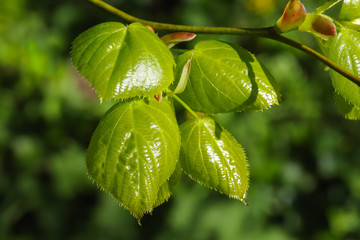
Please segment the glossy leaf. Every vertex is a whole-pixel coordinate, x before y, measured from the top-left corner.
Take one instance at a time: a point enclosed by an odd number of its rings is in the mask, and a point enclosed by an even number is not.
[[[359,120],[360,118],[360,107],[357,107],[355,106],[351,103],[347,101],[341,96],[339,94],[335,94],[335,97],[334,95],[336,105],[340,113],[342,113],[345,117],[346,118],[352,120]]]
[[[247,163],[245,155],[241,146],[228,132],[211,118],[206,118],[189,120],[180,126],[182,144],[180,158],[183,169],[191,178],[232,198],[236,198],[245,202],[246,194],[248,187],[248,181],[249,175]]]
[[[335,39],[332,40],[329,44],[329,58],[357,76],[360,77],[360,33],[350,29],[342,29]],[[336,92],[340,94],[346,101],[352,104],[357,107],[360,107],[360,87],[338,73],[332,70],[331,73],[332,82]]]
[[[160,187],[167,181],[174,171],[176,163],[178,159],[180,140],[180,136],[171,100],[163,99],[160,103],[152,98],[148,102],[141,100],[136,100],[118,103],[107,112],[100,122],[92,137],[87,154],[86,158],[89,175],[97,184],[100,188],[109,193],[122,205],[131,211],[133,215],[139,218],[144,214],[152,210],[158,198],[158,192]]]
[[[184,92],[178,95],[193,109],[200,112],[215,113],[219,113],[248,110],[260,110],[268,108],[273,105],[278,104],[278,95],[274,79],[269,73],[250,52],[240,47],[231,45],[224,42],[210,40],[201,42],[196,45],[194,50],[187,52],[178,57],[177,61],[176,76],[176,81],[172,86],[174,89],[179,80],[184,66],[190,58],[191,60],[191,68],[190,75],[187,86]]]
[[[120,23],[114,22],[107,22],[93,27],[78,36],[74,42],[72,50],[73,64],[78,70],[92,85],[103,100],[128,98],[138,96],[153,96],[168,87],[174,79],[173,75],[174,61],[172,54],[164,43],[151,30],[139,23],[135,23],[131,24],[127,27]]]
[[[340,13],[339,17],[342,21],[343,20],[351,21],[355,19],[360,19],[360,0],[344,0]]]

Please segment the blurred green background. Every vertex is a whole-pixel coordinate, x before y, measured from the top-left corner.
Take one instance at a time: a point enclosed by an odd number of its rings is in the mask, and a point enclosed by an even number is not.
[[[333,90],[329,76],[323,65],[305,54],[270,40],[227,36],[199,35],[194,42],[179,47],[191,47],[198,41],[211,38],[232,41],[255,53],[274,75],[280,85],[282,94],[282,104],[264,112],[249,112],[215,116],[236,138],[246,150],[251,172],[251,183],[248,195],[248,206],[207,189],[184,176],[169,202],[156,209],[152,216],[145,216],[140,227],[132,216],[92,183],[87,177],[84,157],[91,135],[101,116],[113,103],[100,104],[85,80],[78,75],[71,64],[71,43],[76,36],[91,26],[107,21],[122,21],[82,0],[71,1],[67,0],[1,0],[0,5],[0,239],[9,240],[44,239],[154,239],[223,240],[246,239],[254,240],[317,239],[360,239],[360,123],[346,120],[337,112],[332,99]],[[152,20],[183,24],[217,26],[265,27],[275,23],[286,3],[282,0],[112,0],[111,4],[139,17]],[[287,35],[316,49],[316,43],[309,34],[295,32]],[[309,12],[325,1],[303,0]],[[184,119],[184,111],[178,107],[179,122]]]

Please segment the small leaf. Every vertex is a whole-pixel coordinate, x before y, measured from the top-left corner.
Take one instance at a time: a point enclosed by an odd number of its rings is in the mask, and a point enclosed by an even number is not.
[[[191,68],[191,59],[189,59],[184,66],[182,72],[177,86],[173,92],[174,94],[178,94],[182,93],[185,89],[189,79]]]
[[[114,22],[107,22],[93,27],[78,36],[74,41],[72,50],[73,64],[78,70],[93,86],[102,100],[119,99],[123,99],[138,96],[153,96],[168,87],[174,79],[173,74],[174,60],[172,54],[166,46],[151,30],[139,23],[135,23],[131,24],[127,27],[120,23]]]
[[[360,78],[360,32],[355,31],[350,29],[342,29],[338,35],[329,44],[329,59],[333,61]],[[337,93],[338,93],[348,102],[349,102],[360,109],[360,87],[335,71],[331,70],[331,76],[333,85]]]
[[[317,14],[321,14],[326,11],[338,4],[338,3],[342,1],[343,0],[329,0],[315,10],[313,13]]]
[[[360,118],[360,108],[355,106],[351,103],[346,101],[341,95],[337,94],[336,93],[334,97],[336,105],[340,113],[343,114],[346,119],[355,120],[359,120]]]
[[[245,202],[246,194],[248,187],[248,181],[249,175],[246,158],[242,148],[237,142],[225,129],[215,122],[212,118],[207,117],[202,119],[196,119],[188,120],[180,126],[182,147],[180,156],[181,164],[185,173],[187,173],[191,178],[232,198],[236,198]]]
[[[351,21],[355,19],[360,19],[360,1],[358,0],[344,0],[340,13],[339,18],[342,20]]]
[[[118,103],[111,108],[104,116],[100,122],[92,137],[86,157],[88,172],[91,178],[105,191],[109,193],[123,206],[131,211],[131,213],[139,219],[144,214],[152,210],[158,198],[159,188],[167,181],[174,171],[178,158],[180,142],[180,136],[177,123],[175,118],[173,106],[171,101],[164,99],[159,103],[155,99],[151,98],[148,102],[141,100],[136,100]]]
[[[224,42],[211,40],[201,42],[196,45],[194,50],[187,52],[178,57],[177,61],[176,76],[176,80],[172,86],[173,89],[177,86],[177,82],[188,59],[192,59],[190,75],[185,91],[178,95],[194,110],[200,112],[215,113],[219,113],[248,110],[262,110],[278,104],[278,95],[275,82],[273,78],[269,73],[250,52],[240,47],[231,45]]]

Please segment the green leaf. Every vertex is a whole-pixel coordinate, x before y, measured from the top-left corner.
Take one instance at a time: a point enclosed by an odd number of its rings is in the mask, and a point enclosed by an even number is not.
[[[360,108],[355,106],[349,102],[346,101],[343,97],[336,93],[334,97],[336,105],[340,113],[342,113],[345,117],[346,118],[352,120],[359,120],[360,118]]]
[[[316,10],[312,12],[315,14],[322,14],[323,12],[328,10],[333,7],[337,4],[341,2],[341,0],[328,0],[328,1],[324,3],[324,4],[317,8],[316,9]]]
[[[174,188],[180,180],[181,178],[182,173],[182,169],[180,163],[178,160],[175,170],[169,179],[169,180],[164,183],[160,188],[158,192],[158,196],[156,202],[154,206],[154,208],[160,205],[164,202],[168,200],[170,197]]]
[[[360,33],[350,29],[342,29],[336,37],[336,38],[330,41],[329,54],[330,59],[355,75],[360,77]],[[335,71],[331,70],[331,76],[333,85],[337,93],[338,93],[348,102],[359,108],[360,106],[360,87]]]
[[[89,176],[96,182],[99,187],[113,196],[121,205],[130,210],[133,215],[139,219],[144,214],[151,211],[155,205],[158,195],[159,189],[170,177],[174,171],[178,158],[180,142],[180,135],[177,123],[175,118],[173,106],[171,101],[164,99],[159,103],[155,99],[147,102],[142,100],[136,100],[118,103],[111,108],[103,117],[93,135],[90,143],[86,158]]]
[[[247,163],[245,155],[241,146],[224,128],[215,122],[212,118],[206,117],[207,118],[188,120],[180,126],[182,147],[181,148],[180,158],[183,169],[191,178],[232,198],[236,198],[245,202],[246,194],[248,187],[248,181],[249,175]]]
[[[345,20],[350,21],[356,19],[360,19],[360,1],[358,0],[344,0],[340,13],[339,17],[341,20]]]
[[[131,98],[137,96],[152,96],[160,92],[168,87],[174,79],[173,73],[173,69],[175,65],[174,59],[170,51],[164,43],[149,29],[139,23],[135,23],[131,24],[127,27],[120,23],[114,22],[107,22],[93,27],[78,36],[74,41],[72,50],[73,64],[78,70],[93,86],[102,100]]]
[[[189,51],[178,57],[175,79],[180,79],[183,67],[190,58],[191,60],[191,68],[190,77],[185,91],[179,95],[191,108],[199,112],[214,113],[219,113],[248,110],[260,110],[268,108],[273,105],[278,104],[278,95],[274,79],[269,73],[250,52],[240,47],[217,41],[210,40],[201,42],[196,45],[194,50]],[[176,86],[178,82],[175,82],[172,87]]]

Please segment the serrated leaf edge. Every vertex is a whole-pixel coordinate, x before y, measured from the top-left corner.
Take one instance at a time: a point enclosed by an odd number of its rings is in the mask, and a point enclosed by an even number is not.
[[[247,204],[246,199],[249,185],[250,181],[250,175],[248,175],[247,183],[247,187],[242,197],[241,198],[236,195],[231,194],[227,194],[223,192],[218,189],[211,186],[203,182],[199,179],[198,179],[184,169],[183,168],[183,172],[187,174],[191,179],[200,184],[208,188],[216,191],[220,193],[221,194],[228,196],[230,198],[236,199],[242,201],[246,206]],[[219,125],[222,129],[225,132],[236,141],[236,145],[239,145],[236,147],[239,147],[244,154],[244,160],[246,163],[246,167],[248,171],[249,169],[249,165],[244,149],[228,131],[220,125]],[[206,128],[207,129],[209,130],[205,123],[203,124]],[[217,122],[213,119],[216,124]],[[210,131],[208,132],[212,135]],[[199,122],[195,123],[198,124],[199,124]]]

